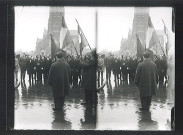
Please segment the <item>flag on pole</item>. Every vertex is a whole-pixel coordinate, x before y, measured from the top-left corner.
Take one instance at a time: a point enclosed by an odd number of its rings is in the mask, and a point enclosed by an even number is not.
[[[156,32],[152,23],[150,16],[148,18],[148,29],[146,35],[146,48],[150,49],[157,45],[158,43],[159,45],[159,40]]]
[[[72,44],[73,44],[72,38],[70,33],[65,22],[64,16],[62,16],[62,27],[60,33],[60,44],[62,49],[63,49],[68,46]]]
[[[140,57],[141,58],[143,54],[144,50],[145,51],[142,45],[138,35],[136,33],[136,37],[137,51],[137,57]]]
[[[165,43],[166,47],[165,45],[166,49],[166,53],[168,56],[168,53],[171,47],[172,43],[170,35],[170,33],[167,28],[163,20],[162,20],[164,24],[164,31],[166,38]]]
[[[78,32],[80,36],[81,42],[81,49],[82,49],[88,45],[91,51],[91,48],[88,42],[88,41],[85,36],[84,33],[81,28],[77,20],[76,21],[78,25]]]
[[[51,36],[50,42],[51,46],[51,58],[53,59],[58,51],[59,51],[59,48],[56,44],[52,36],[53,35],[49,35]]]
[[[80,37],[80,53],[82,56],[82,52],[85,46],[86,47],[88,45],[89,45],[85,37],[83,32],[80,27],[78,23],[78,33]]]

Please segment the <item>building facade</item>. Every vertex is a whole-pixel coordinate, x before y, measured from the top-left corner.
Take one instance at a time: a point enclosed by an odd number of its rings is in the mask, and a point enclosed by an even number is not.
[[[43,38],[41,39],[37,39],[35,53],[34,51],[34,55],[45,54],[43,55],[49,56],[51,53],[51,43],[50,45],[51,36],[49,35],[52,35],[52,37],[54,40],[57,46],[60,47],[60,42],[59,44],[60,37],[60,33],[62,26],[63,23],[62,16],[64,16],[64,7],[50,7],[48,23],[48,27],[47,30],[45,29],[43,34]]]
[[[146,36],[149,25],[148,23],[149,13],[149,8],[145,7],[136,7],[134,10],[134,15],[132,29],[133,30],[129,29],[128,38],[126,39],[122,38],[120,50],[120,53],[123,55],[127,55],[136,56],[137,54],[137,35],[141,43],[142,49],[143,49],[142,52],[144,52],[146,48]],[[160,42],[160,45],[157,45],[152,48],[153,52],[157,54],[158,55],[163,54],[164,44],[164,35],[163,30],[158,30],[157,33],[158,38]]]

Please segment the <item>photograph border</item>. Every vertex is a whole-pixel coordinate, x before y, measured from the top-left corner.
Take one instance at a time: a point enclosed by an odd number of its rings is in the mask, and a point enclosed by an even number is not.
[[[2,123],[1,128],[3,133],[7,133],[6,130],[8,130],[8,133],[21,134],[52,134],[75,134],[73,135],[82,134],[123,134],[127,135],[139,134],[167,134],[165,135],[174,134],[181,134],[182,130],[183,120],[182,116],[183,112],[182,109],[183,99],[181,94],[183,77],[182,76],[182,62],[181,62],[183,46],[181,46],[182,42],[183,32],[183,27],[181,26],[183,21],[183,3],[179,0],[171,1],[173,0],[152,0],[154,1],[149,0],[143,1],[145,0],[100,0],[96,1],[92,0],[69,0],[65,1],[55,0],[50,1],[48,0],[21,0],[16,2],[15,0],[7,1],[0,2],[1,6],[0,13],[1,11],[0,18],[2,18],[0,22],[2,28],[0,32],[0,38],[2,44],[0,53],[2,61],[1,73],[1,94],[0,92],[2,102],[0,104]],[[98,6],[117,7],[137,6],[144,7],[142,6],[159,7],[175,7],[175,19],[176,17],[175,26],[175,79],[175,89],[177,90],[175,93],[175,131],[98,131],[92,130],[94,131],[86,130],[76,131],[72,130],[70,131],[66,131],[62,130],[58,131],[36,130],[38,131],[26,130],[22,131],[18,130],[12,130],[14,125],[13,126],[14,120],[14,65],[14,25],[14,13],[13,6]]]

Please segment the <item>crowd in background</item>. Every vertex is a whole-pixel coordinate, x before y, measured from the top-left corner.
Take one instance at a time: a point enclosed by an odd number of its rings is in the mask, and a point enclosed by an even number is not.
[[[118,57],[110,53],[109,52],[106,56],[104,55],[98,54],[98,67],[96,67],[97,73],[96,72],[97,80],[103,82],[104,80],[104,74],[107,82],[111,80],[111,74],[115,75],[114,76],[114,81],[134,81],[135,73],[136,73],[136,69],[139,63],[143,61],[142,59],[135,57],[129,56],[125,56],[121,55],[121,57]],[[33,57],[29,55],[24,54],[23,56],[17,55],[16,54],[15,63],[15,72],[18,72],[17,68],[18,69],[20,70],[20,78],[21,82],[25,82],[25,77],[26,73],[29,76],[29,80],[30,84],[43,83],[41,82],[47,83],[49,72],[51,65],[57,60],[55,59],[51,59],[51,57],[49,56],[44,56],[38,55],[35,57]],[[64,60],[70,65],[71,75],[71,84],[74,86],[82,86],[83,71],[81,63],[81,61],[85,61],[86,57],[75,56],[67,55]],[[165,78],[165,82],[167,82],[167,60],[166,56],[160,56],[154,55],[153,59],[152,60],[157,66],[159,77],[159,84],[163,84]],[[18,80],[17,76],[15,74],[15,79]]]
[[[116,56],[110,53],[106,56],[104,56],[100,55],[98,58],[98,65],[99,63],[98,72],[98,79],[101,79],[102,81],[103,77],[104,69],[106,69],[105,73],[106,77],[106,80],[109,81],[111,80],[111,75],[113,72],[114,77],[114,81],[134,81],[137,65],[143,61],[143,59],[135,56],[134,57],[130,56],[127,57],[127,56],[116,57]],[[158,70],[159,80],[159,84],[164,84],[162,83],[167,82],[167,60],[166,56],[162,55],[160,56],[154,55],[152,59],[151,59],[156,65]],[[102,63],[104,64],[101,64]]]

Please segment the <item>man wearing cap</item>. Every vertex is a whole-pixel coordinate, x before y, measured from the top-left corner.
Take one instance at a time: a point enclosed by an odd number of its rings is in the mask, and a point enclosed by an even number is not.
[[[150,61],[150,56],[149,52],[145,52],[143,55],[144,61],[138,65],[136,72],[135,79],[135,84],[138,86],[139,90],[139,94],[141,102],[142,108],[139,109],[142,110],[149,110],[149,108],[151,104],[151,99],[154,94],[155,96],[156,89],[157,91],[158,78],[158,74],[156,65],[151,59]]]
[[[66,63],[62,58],[63,58],[63,54],[62,52],[58,52],[56,55],[57,61],[51,65],[51,67],[49,73],[48,81],[49,85],[53,88],[52,89],[54,100],[55,108],[52,109],[57,110],[61,110],[63,108],[65,97],[65,95],[68,95],[68,91],[70,90],[70,68],[69,64]]]

